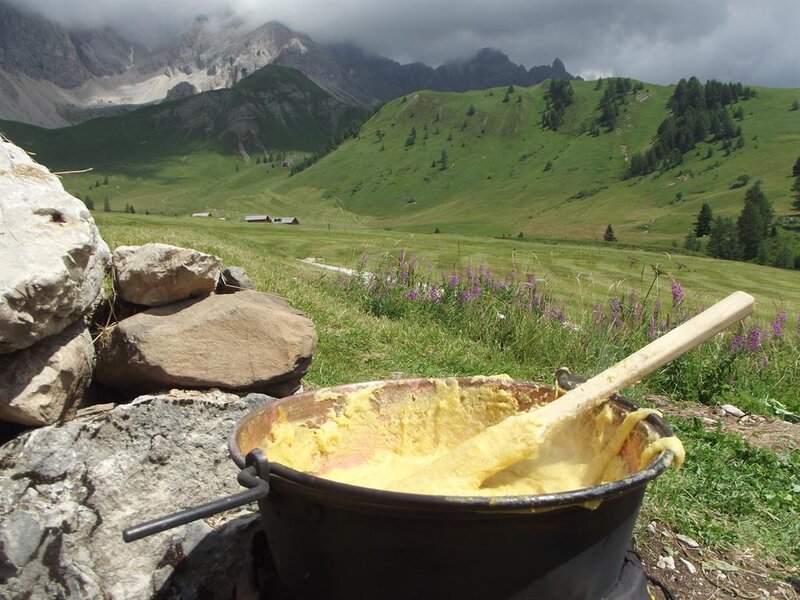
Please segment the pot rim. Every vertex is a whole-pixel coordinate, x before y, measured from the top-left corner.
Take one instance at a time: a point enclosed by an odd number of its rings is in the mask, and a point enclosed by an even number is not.
[[[466,509],[472,512],[495,512],[511,510],[538,511],[588,503],[621,495],[646,484],[659,475],[673,462],[674,454],[669,450],[664,450],[646,467],[625,478],[587,488],[549,494],[502,496],[455,496],[411,493],[383,490],[339,482],[288,467],[279,463],[269,462],[269,478],[272,484],[277,479],[314,491],[315,495],[323,496],[349,503],[377,506],[397,505],[409,508],[436,510]],[[305,392],[311,394],[323,391],[338,391],[388,383],[403,383],[411,385],[438,379],[454,379],[461,383],[475,381],[474,377],[457,377],[453,378],[422,378],[372,381],[347,384]],[[250,411],[239,419],[229,437],[228,443],[230,456],[240,469],[245,467],[245,457],[237,446],[238,433],[246,420],[255,413],[273,404],[271,402]],[[652,413],[644,420],[663,437],[674,436],[673,429],[660,417]],[[616,393],[610,400],[629,411],[638,410],[639,405]],[[532,382],[509,380],[510,383],[536,385],[540,387],[549,387]],[[294,398],[290,396],[277,401]]]

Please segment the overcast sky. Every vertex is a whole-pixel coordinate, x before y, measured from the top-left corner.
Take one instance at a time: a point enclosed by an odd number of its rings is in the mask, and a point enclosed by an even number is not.
[[[33,9],[67,26],[112,26],[150,44],[160,36],[179,31],[198,13],[213,13],[227,8],[246,17],[255,26],[267,20],[278,20],[320,42],[347,40],[401,62],[421,61],[434,66],[451,59],[470,55],[486,46],[502,49],[513,61],[529,67],[561,58],[570,72],[588,78],[611,75],[628,76],[656,83],[671,83],[689,75],[768,86],[800,88],[800,0],[284,0],[10,0],[15,4]]]

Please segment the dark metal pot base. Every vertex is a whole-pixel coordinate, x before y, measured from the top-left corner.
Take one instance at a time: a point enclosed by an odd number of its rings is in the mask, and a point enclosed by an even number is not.
[[[307,598],[293,594],[280,579],[272,561],[266,536],[262,530],[253,540],[254,551],[255,583],[261,600],[318,600],[314,598]],[[600,600],[649,600],[651,597],[648,591],[648,578],[643,565],[637,554],[632,550],[627,552],[619,578],[612,590]],[[519,600],[518,595],[506,600]]]

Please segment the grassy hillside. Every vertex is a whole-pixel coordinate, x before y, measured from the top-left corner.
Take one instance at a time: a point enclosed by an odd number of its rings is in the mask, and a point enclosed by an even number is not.
[[[740,102],[745,118],[739,123],[747,143],[727,156],[715,145],[714,156],[706,159],[707,143],[685,157],[685,164],[664,173],[622,181],[628,155],[646,149],[667,111],[666,102],[673,88],[651,85],[630,98],[617,130],[594,137],[588,132],[603,91],[592,82],[572,82],[576,98],[566,111],[566,121],[556,132],[540,129],[540,114],[545,108],[545,85],[515,90],[504,103],[506,88],[460,94],[420,92],[387,104],[363,127],[360,135],[307,171],[277,186],[274,191],[296,198],[336,198],[350,211],[375,218],[375,224],[419,231],[443,230],[495,235],[531,235],[599,240],[607,224],[612,223],[620,240],[636,242],[682,240],[703,202],[709,202],[715,213],[734,216],[740,212],[744,190],[729,187],[742,174],[764,182],[764,189],[779,215],[790,214],[790,169],[800,148],[800,112],[789,110],[797,91],[758,88],[756,98]],[[447,169],[441,169],[441,151],[447,152]],[[406,143],[413,127],[417,134],[413,146]]]
[[[703,143],[684,157],[684,164],[667,171],[629,179],[622,178],[631,155],[646,149],[667,112],[666,103],[674,87],[650,85],[627,97],[616,131],[591,133],[603,92],[594,82],[572,82],[575,94],[558,131],[543,130],[541,124],[547,83],[507,93],[507,88],[459,93],[418,92],[384,105],[362,128],[359,137],[348,141],[303,172],[290,177],[291,168],[280,163],[301,160],[319,142],[306,122],[286,123],[285,136],[272,136],[281,151],[268,164],[255,160],[256,155],[223,154],[208,140],[166,132],[149,116],[158,106],[111,119],[99,119],[63,130],[43,130],[6,122],[0,128],[14,141],[37,152],[39,161],[54,168],[94,167],[91,173],[65,176],[66,189],[84,198],[88,193],[98,210],[107,195],[114,211],[130,203],[139,211],[178,216],[206,209],[233,220],[253,212],[297,215],[303,223],[363,226],[426,233],[438,231],[486,236],[586,240],[599,240],[610,223],[621,243],[659,247],[679,247],[705,201],[716,215],[738,216],[746,188],[734,186],[743,175],[752,183],[759,180],[776,211],[779,237],[788,240],[794,256],[800,252],[797,220],[791,215],[791,167],[800,151],[800,111],[789,110],[799,92],[756,87],[757,96],[728,107],[742,109],[743,147],[726,154],[719,143]],[[244,79],[238,90],[272,89],[277,85],[300,86],[295,71],[264,71]],[[321,90],[307,86],[307,97],[320,99]],[[92,188],[108,175],[109,188]],[[275,133],[274,124],[264,123],[259,128]]]

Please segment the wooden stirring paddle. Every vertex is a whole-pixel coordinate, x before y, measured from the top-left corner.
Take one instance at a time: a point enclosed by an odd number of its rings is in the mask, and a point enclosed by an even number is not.
[[[520,461],[532,457],[562,425],[598,406],[620,390],[635,383],[658,368],[751,314],[754,309],[754,298],[745,292],[737,291],[559,398],[540,408],[509,417],[465,441],[392,488],[414,493],[448,495],[479,488],[483,482],[491,476]]]

